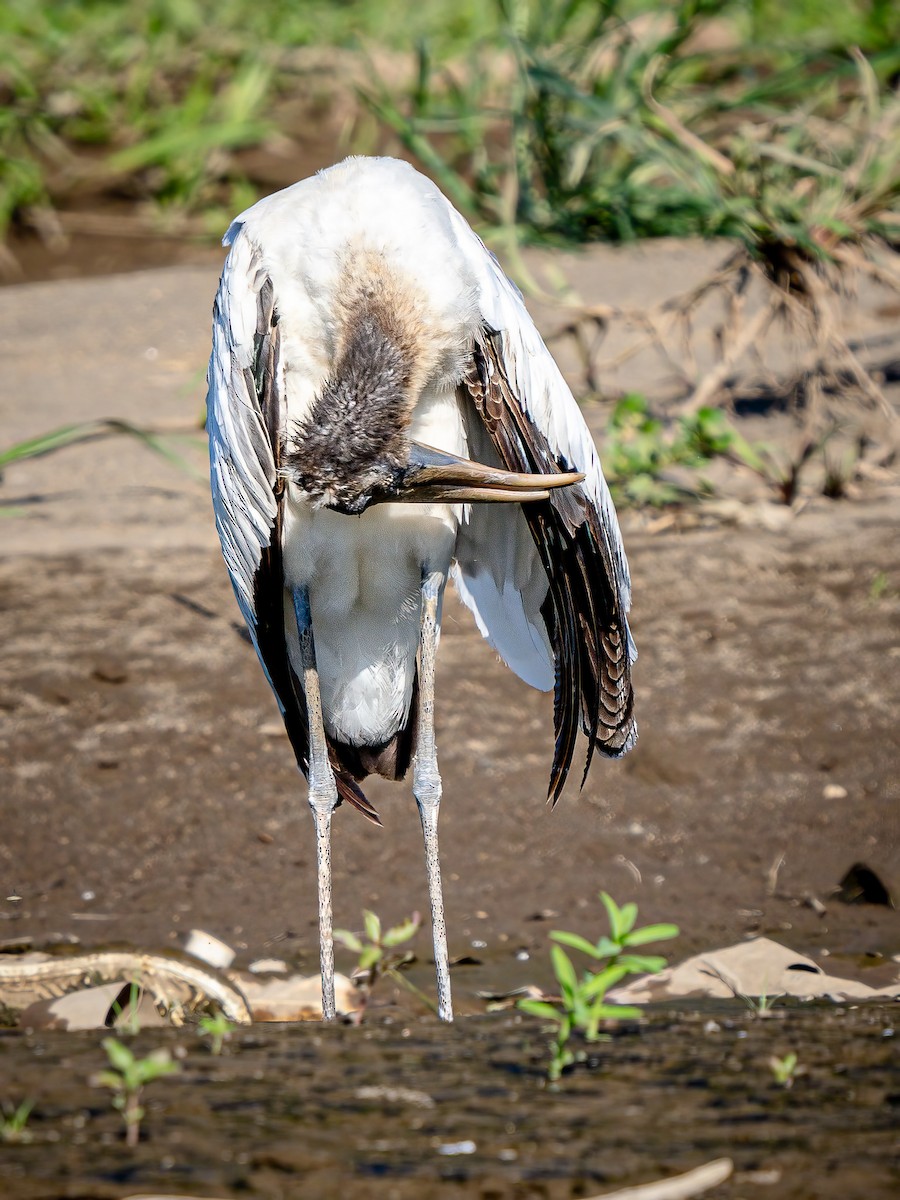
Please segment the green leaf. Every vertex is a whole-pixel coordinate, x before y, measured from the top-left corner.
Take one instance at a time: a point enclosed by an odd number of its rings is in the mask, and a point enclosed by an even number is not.
[[[115,1091],[121,1090],[123,1086],[123,1075],[114,1071],[101,1071],[91,1078],[99,1086],[107,1087]]]
[[[605,1004],[601,1000],[598,1004],[595,1015],[598,1022],[602,1020],[639,1019],[643,1016],[642,1011],[639,1007],[625,1005]]]
[[[97,432],[94,422],[81,425],[64,426],[46,434],[37,436],[15,444],[4,451],[0,451],[0,469],[12,463],[39,456],[86,438],[96,436]]]
[[[621,950],[621,946],[607,937],[603,935],[598,941],[594,949],[594,956],[599,959],[617,957]]]
[[[517,1008],[522,1011],[530,1014],[557,1022],[563,1019],[559,1011],[555,1006],[548,1002],[532,999],[523,999],[518,1001]]]
[[[16,444],[0,453],[0,469],[20,461],[41,456],[75,443],[117,434],[123,434],[133,437],[195,479],[199,479],[200,475],[193,466],[166,446],[159,436],[130,422],[117,419],[102,419],[63,427]]]
[[[570,959],[559,945],[553,945],[551,949],[551,959],[556,978],[566,998],[571,1002],[577,991],[578,985],[577,973]]]
[[[381,936],[381,921],[377,914],[369,910],[364,910],[364,925],[366,934],[372,942],[379,943]]]
[[[601,891],[599,896],[605,908],[610,926],[611,936],[613,940],[617,943],[621,942],[622,933],[628,931],[623,929],[623,923],[621,911],[616,903],[608,893]]]
[[[629,902],[619,910],[620,928],[619,940],[624,942],[632,930],[636,920],[638,911],[637,905],[633,902]]]
[[[347,930],[340,929],[333,932],[334,941],[349,950],[355,953],[360,953],[363,948],[363,944],[360,938],[354,933]]]
[[[598,957],[597,947],[586,939],[576,934],[563,931],[552,931],[549,935],[552,940],[582,952],[594,958]]]
[[[620,1017],[621,1019],[638,1020],[643,1017],[643,1012],[640,1007],[629,1005],[610,1005],[608,1007],[612,1018]]]
[[[142,1059],[138,1059],[135,1064],[141,1084],[147,1083],[157,1078],[180,1072],[180,1064],[174,1061],[168,1049],[160,1048],[153,1051]]]
[[[624,966],[627,972],[633,974],[655,974],[666,968],[667,960],[661,956],[637,955],[625,954],[616,961]]]
[[[381,944],[385,947],[393,947],[411,938],[418,930],[420,926],[420,920],[409,918],[400,924],[391,928],[382,935]]]
[[[607,966],[604,970],[590,976],[582,986],[582,995],[586,1001],[590,1001],[599,995],[604,993],[630,973],[628,967],[618,963]]]
[[[123,1075],[135,1064],[135,1058],[130,1049],[117,1039],[113,1038],[105,1038],[101,1043],[112,1066]]]
[[[677,925],[665,923],[659,923],[634,930],[625,937],[625,945],[629,947],[643,945],[654,941],[667,940],[679,936],[680,931]]]

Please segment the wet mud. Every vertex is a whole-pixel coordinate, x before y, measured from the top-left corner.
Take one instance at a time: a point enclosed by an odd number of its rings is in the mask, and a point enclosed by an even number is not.
[[[553,1091],[544,1084],[545,1048],[539,1022],[505,1014],[467,1018],[450,1029],[432,1019],[382,1011],[362,1027],[270,1026],[235,1032],[217,1058],[189,1031],[158,1030],[139,1035],[133,1044],[139,1053],[164,1045],[180,1055],[181,1073],[148,1085],[140,1145],[132,1150],[124,1145],[119,1115],[89,1079],[106,1063],[97,1035],[3,1034],[0,1038],[7,1087],[36,1098],[29,1143],[1,1148],[6,1194],[31,1200],[65,1197],[118,1197],[140,1193],[200,1196],[391,1198],[401,1200],[476,1197],[486,1200],[567,1200],[680,1173],[723,1155],[732,1159],[736,1173],[714,1193],[722,1197],[890,1197],[900,1183],[896,1140],[899,1097],[893,1014],[887,1007],[790,1009],[763,1020],[734,1005],[708,1005],[701,1011],[652,1013],[643,1024],[622,1026]],[[776,1082],[768,1059],[796,1052],[798,1063],[791,1088]]]

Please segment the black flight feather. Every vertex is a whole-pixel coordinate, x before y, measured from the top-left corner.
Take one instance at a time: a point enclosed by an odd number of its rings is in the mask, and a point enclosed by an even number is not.
[[[548,579],[549,591],[541,610],[555,658],[554,724],[555,746],[547,799],[557,803],[573,760],[579,724],[588,741],[582,786],[595,751],[615,758],[634,741],[633,698],[624,614],[600,514],[580,484],[553,490],[547,500],[522,504],[522,510]],[[503,465],[510,470],[545,473],[578,469],[553,452],[545,436],[531,420],[507,378],[499,335],[486,327],[474,347],[463,385],[476,406]]]

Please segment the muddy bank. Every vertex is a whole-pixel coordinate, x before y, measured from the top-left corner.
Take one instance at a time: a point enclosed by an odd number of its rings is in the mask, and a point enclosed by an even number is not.
[[[122,1142],[120,1116],[108,1105],[108,1094],[87,1084],[106,1059],[95,1037],[87,1035],[0,1035],[8,1085],[36,1099],[29,1144],[0,1148],[8,1194],[26,1200],[65,1196],[120,1197],[153,1191],[201,1196],[388,1198],[426,1200],[474,1197],[502,1200],[566,1200],[679,1173],[724,1155],[733,1159],[736,1174],[713,1193],[724,1200],[757,1195],[780,1199],[865,1197],[888,1200],[900,1180],[896,1158],[897,1080],[892,1014],[888,1009],[792,1010],[765,1021],[729,1006],[710,1006],[705,1012],[654,1014],[644,1026],[624,1026],[554,1093],[543,1086],[544,1048],[538,1023],[505,1016],[469,1018],[451,1028],[400,1014],[375,1018],[366,1028],[268,1027],[234,1034],[218,1059],[189,1034],[159,1030],[136,1039],[140,1053],[163,1044],[183,1054],[180,1073],[148,1087],[141,1144],[131,1151]],[[789,1090],[776,1083],[768,1060],[797,1053],[797,1074]]]

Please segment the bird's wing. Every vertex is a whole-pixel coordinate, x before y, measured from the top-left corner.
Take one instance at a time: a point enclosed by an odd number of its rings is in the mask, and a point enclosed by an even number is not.
[[[584,472],[584,483],[552,491],[547,501],[516,505],[472,505],[468,525],[460,532],[455,576],[462,598],[472,610],[483,633],[514,670],[536,686],[555,689],[554,713],[556,741],[549,793],[554,801],[560,796],[572,761],[579,724],[588,738],[585,777],[595,749],[608,756],[621,756],[636,740],[630,667],[636,655],[627,622],[631,588],[628,568],[614,507],[590,436],[580,410],[524,306],[521,295],[464,220],[451,209],[457,241],[477,279],[483,326],[475,343],[463,386],[469,410],[470,455],[478,457],[478,443],[487,441],[507,469],[544,473],[559,470]]]
[[[236,222],[228,233],[234,238],[223,272],[213,310],[213,345],[208,374],[207,423],[210,454],[212,495],[218,533],[235,594],[261,663],[278,702],[300,769],[307,775],[309,747],[307,707],[303,687],[292,669],[287,648],[281,535],[283,499],[278,470],[286,433],[284,373],[280,350],[280,333],[273,282],[262,266],[260,252]],[[377,815],[353,780],[343,771],[335,771],[340,796],[377,821]]]

